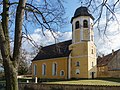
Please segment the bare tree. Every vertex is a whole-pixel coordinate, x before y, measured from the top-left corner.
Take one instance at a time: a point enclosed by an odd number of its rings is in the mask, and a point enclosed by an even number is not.
[[[3,64],[5,73],[6,85],[6,90],[18,90],[18,82],[17,77],[18,71],[17,73],[18,64],[20,59],[20,55],[22,42],[22,37],[26,38],[32,42],[35,46],[37,46],[30,36],[29,35],[28,27],[33,29],[32,25],[40,28],[42,29],[44,35],[44,30],[46,29],[50,30],[54,37],[53,31],[60,29],[59,26],[62,26],[62,23],[64,23],[64,19],[62,17],[64,13],[64,9],[62,5],[61,0],[54,0],[56,1],[48,0],[42,0],[42,4],[41,1],[41,0],[39,2],[32,0],[0,0],[0,4],[2,9],[0,12],[1,14],[0,19],[1,17],[0,26],[0,40],[1,52],[3,60]],[[10,52],[11,48],[10,47],[10,42],[14,42],[13,49],[13,53]]]
[[[29,68],[30,64],[29,66],[30,62],[29,64],[30,59],[29,62],[27,58],[30,58],[28,57],[29,53],[30,52],[28,52],[24,49],[22,49],[20,56],[20,60],[18,64],[18,75],[24,75],[28,74],[29,71],[30,73]]]
[[[107,35],[106,31],[107,33],[108,28],[111,24],[112,21],[114,21],[118,23],[119,25],[119,23],[118,19],[116,15],[119,11],[120,13],[120,0],[80,0],[78,1],[82,4],[80,5],[87,6],[92,13],[95,17],[94,25],[95,24],[96,24],[98,31],[99,29],[99,35],[101,32],[104,37],[104,35],[107,36],[106,33]]]
[[[96,36],[97,42],[95,43],[99,44],[96,46],[100,49],[97,49],[97,53],[101,54],[104,53],[104,54],[109,52],[109,50],[114,48],[113,46],[115,45],[113,44],[115,40],[112,38],[116,38],[117,39],[116,37],[119,35],[120,31],[120,21],[119,17],[120,11],[120,0],[79,0],[79,4],[80,2],[81,6],[85,6],[89,8],[90,12],[94,17],[95,18],[94,23],[95,33],[98,33],[98,35],[96,35],[97,37]],[[103,50],[103,47],[107,47],[105,48]],[[107,51],[105,50],[108,49]]]

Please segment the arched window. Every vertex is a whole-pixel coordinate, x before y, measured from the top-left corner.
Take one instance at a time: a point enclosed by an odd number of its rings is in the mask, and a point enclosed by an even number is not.
[[[76,21],[75,25],[75,29],[78,29],[79,27],[79,21]]]
[[[78,69],[76,69],[76,74],[80,74],[80,70]]]
[[[91,50],[91,54],[94,54],[94,50],[92,48]]]
[[[57,75],[57,64],[55,63],[53,63],[52,68],[52,74],[53,76]]]
[[[46,65],[44,64],[42,64],[42,75],[46,75]]]
[[[37,66],[38,65],[34,64],[34,75],[37,75]]]
[[[60,72],[60,76],[64,76],[64,70],[61,70]]]
[[[80,62],[78,60],[76,63],[76,66],[80,66]]]
[[[86,20],[83,21],[83,26],[84,28],[88,28],[88,21]]]

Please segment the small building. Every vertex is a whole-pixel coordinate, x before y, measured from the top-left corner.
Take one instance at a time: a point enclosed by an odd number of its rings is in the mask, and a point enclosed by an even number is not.
[[[47,46],[43,47],[37,55],[32,61],[32,75],[33,77],[37,77],[41,79],[66,79],[77,78],[75,79],[82,78],[95,78],[97,75],[97,70],[96,51],[96,47],[94,43],[94,38],[93,23],[94,17],[88,12],[88,8],[86,7],[81,7],[77,8],[74,15],[71,20],[72,28],[72,40],[70,40],[62,42]]]
[[[106,77],[120,78],[120,49],[116,51],[112,50],[112,53],[111,53],[107,55],[102,57],[98,57],[97,62],[97,70],[98,68],[97,73],[98,71],[97,75],[99,75],[96,77],[103,77],[101,78]]]

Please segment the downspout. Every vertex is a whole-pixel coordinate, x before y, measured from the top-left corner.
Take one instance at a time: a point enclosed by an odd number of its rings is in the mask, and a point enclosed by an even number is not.
[[[67,69],[68,67],[67,72],[67,79],[70,79],[71,77],[71,51],[73,50],[71,50],[67,59]]]

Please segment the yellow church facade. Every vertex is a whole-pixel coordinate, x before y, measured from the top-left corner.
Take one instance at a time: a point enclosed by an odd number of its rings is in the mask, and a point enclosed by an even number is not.
[[[32,75],[33,77],[37,77],[41,79],[69,79],[76,78],[74,79],[85,78],[96,78],[97,74],[97,70],[96,53],[96,47],[94,43],[94,39],[93,22],[94,18],[93,17],[88,11],[88,8],[84,7],[81,7],[77,8],[74,15],[71,20],[72,28],[72,40],[70,40],[47,46],[42,48],[35,58],[32,61]]]
[[[67,65],[67,58],[65,57],[61,58],[55,58],[54,60],[54,58],[46,60],[41,60],[39,63],[38,61],[32,62],[34,63],[32,64],[37,66],[36,76],[34,73],[33,76],[36,77],[46,79],[67,79],[67,67],[66,69]],[[53,72],[52,67],[53,69],[53,65],[55,65],[56,63],[56,70],[57,68],[56,72]],[[45,64],[46,70],[44,71],[42,71],[42,66],[43,68]]]

